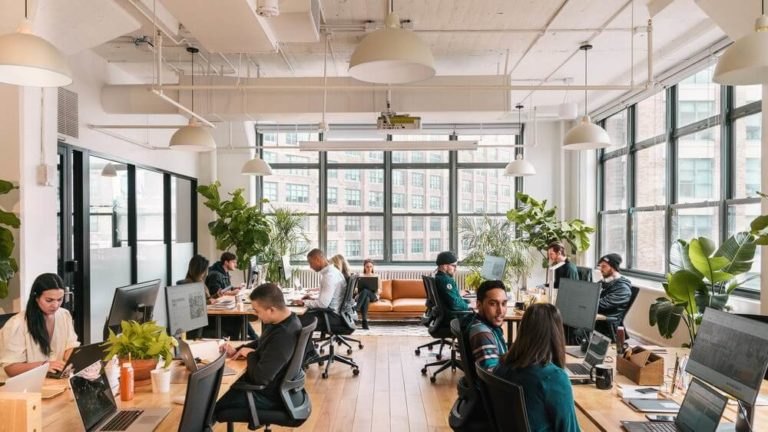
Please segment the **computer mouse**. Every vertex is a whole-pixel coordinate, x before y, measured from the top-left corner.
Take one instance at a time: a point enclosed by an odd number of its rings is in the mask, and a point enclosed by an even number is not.
[[[185,396],[176,396],[172,398],[172,402],[180,405],[184,405],[185,403]]]

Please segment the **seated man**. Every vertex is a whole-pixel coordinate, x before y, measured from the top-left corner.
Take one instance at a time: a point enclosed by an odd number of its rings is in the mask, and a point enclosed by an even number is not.
[[[601,284],[601,290],[598,309],[598,313],[606,316],[606,321],[597,320],[595,327],[597,331],[607,336],[611,336],[613,334],[609,326],[614,324],[625,315],[631,298],[631,282],[625,277],[620,274],[619,270],[622,259],[620,255],[614,253],[610,253],[600,258],[598,266],[603,278],[600,282]]]
[[[246,371],[240,379],[249,384],[265,386],[263,390],[253,392],[256,409],[279,409],[283,406],[279,391],[279,383],[283,379],[289,361],[294,352],[295,346],[302,327],[298,317],[287,308],[280,287],[271,283],[265,283],[254,289],[250,295],[251,305],[263,324],[263,331],[260,339],[244,345],[237,349],[225,343],[221,348],[230,357],[236,359],[245,359],[247,363]],[[229,390],[216,404],[216,411],[236,409],[248,410],[248,401],[244,390]]]
[[[435,279],[436,291],[446,309],[445,325],[447,326],[453,318],[456,318],[456,313],[470,310],[468,304],[461,296],[466,293],[460,291],[458,285],[453,277],[456,271],[458,263],[458,259],[454,253],[449,251],[445,251],[438,254],[436,261],[437,270],[434,277]]]
[[[506,353],[507,349],[502,330],[502,326],[507,309],[507,295],[503,281],[496,280],[494,281],[484,281],[477,290],[477,314],[469,325],[468,330],[469,347],[475,361],[483,368],[487,370],[493,370],[499,363],[499,359]]]

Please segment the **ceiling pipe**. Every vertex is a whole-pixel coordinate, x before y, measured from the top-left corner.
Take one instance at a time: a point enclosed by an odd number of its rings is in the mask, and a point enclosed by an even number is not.
[[[571,85],[509,85],[417,85],[370,85],[363,84],[359,85],[328,85],[327,90],[362,91],[385,91],[390,87],[394,90],[414,90],[419,91],[442,90],[464,90],[491,91],[495,90],[508,91],[523,91],[527,90],[546,91],[586,90],[607,91],[622,91],[642,89],[644,85]],[[225,90],[230,91],[253,90],[291,90],[295,91],[314,90],[323,90],[324,86],[320,84],[297,85],[281,84],[268,85],[264,84],[228,85],[204,85],[164,85],[162,89],[171,90]]]
[[[503,34],[533,34],[560,33],[590,33],[600,30],[595,28],[546,28],[537,29],[510,29],[506,28],[486,29],[430,29],[424,28],[411,30],[417,33],[454,33]],[[334,25],[321,25],[321,31],[329,33],[368,33],[372,30],[364,25],[352,24],[348,25],[340,24]],[[622,27],[606,29],[606,32],[632,32],[637,30],[631,27]]]

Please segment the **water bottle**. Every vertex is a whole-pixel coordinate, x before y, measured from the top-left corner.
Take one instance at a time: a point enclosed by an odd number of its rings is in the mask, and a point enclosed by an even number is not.
[[[120,397],[122,401],[131,401],[134,397],[134,370],[130,361],[122,364],[120,372]]]

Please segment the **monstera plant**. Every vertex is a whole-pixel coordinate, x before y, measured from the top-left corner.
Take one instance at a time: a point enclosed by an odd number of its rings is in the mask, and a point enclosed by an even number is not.
[[[688,242],[679,239],[673,246],[670,253],[670,272],[666,277],[666,282],[662,283],[667,297],[659,297],[649,308],[649,322],[651,326],[657,326],[662,337],[671,338],[682,320],[687,327],[689,340],[684,346],[692,346],[706,308],[713,308],[719,310],[729,310],[728,302],[731,292],[758,276],[748,274],[754,259],[756,248],[756,237],[749,232],[740,232],[731,236],[718,248],[713,241],[705,237],[696,238]]]
[[[8,297],[8,286],[10,281],[18,270],[18,266],[17,262],[12,256],[15,245],[13,234],[11,230],[20,228],[20,220],[14,213],[5,211],[0,207],[0,299]],[[4,195],[13,190],[19,188],[10,182],[4,180],[0,180],[0,195]]]

